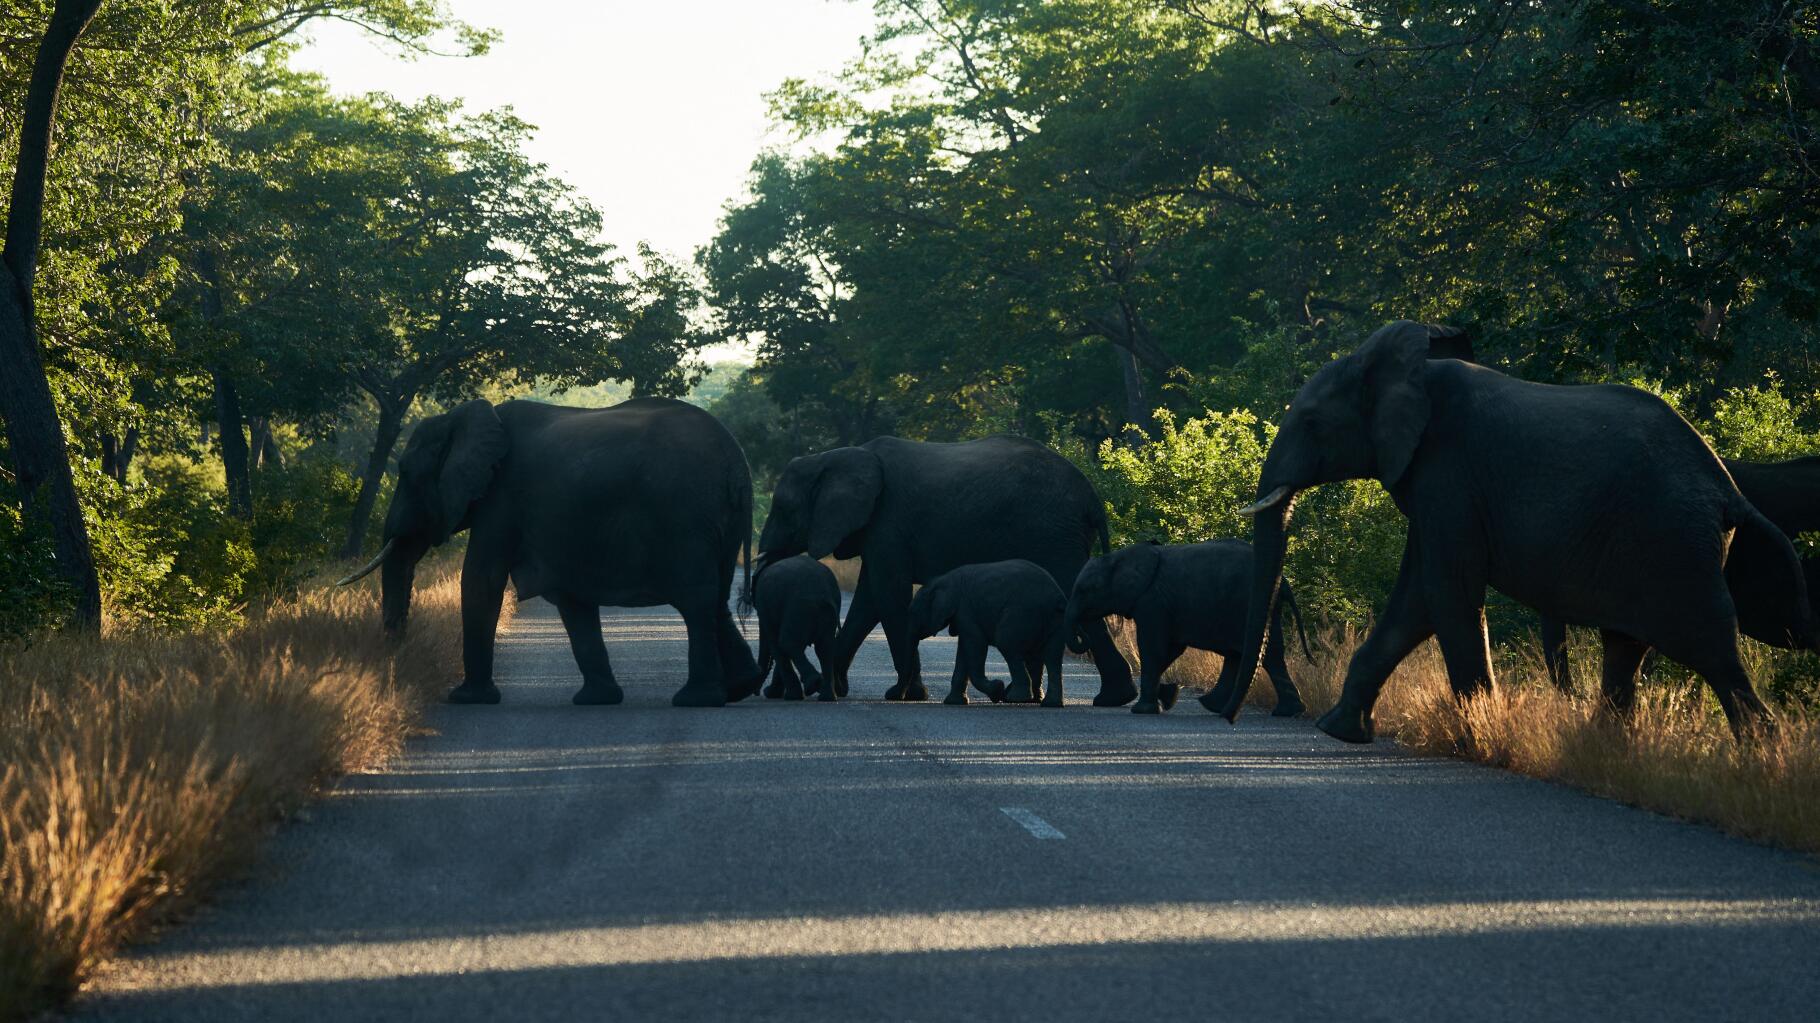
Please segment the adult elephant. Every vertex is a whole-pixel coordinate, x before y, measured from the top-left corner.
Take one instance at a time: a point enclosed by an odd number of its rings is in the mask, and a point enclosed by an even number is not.
[[[854,598],[835,645],[836,670],[823,672],[838,681],[866,635],[882,621],[898,678],[886,695],[891,700],[927,700],[909,614],[913,588],[963,565],[1023,558],[1045,569],[1065,592],[1089,556],[1096,536],[1103,552],[1109,549],[1104,506],[1086,478],[1063,457],[1035,442],[1010,435],[957,443],[928,443],[885,437],[792,460],[781,474],[759,544],[763,562],[794,555],[864,559]],[[1137,696],[1128,666],[1101,622],[1085,622],[1082,628],[1102,679],[1095,706],[1120,706]]]
[[[1744,531],[1734,539],[1725,566],[1726,583],[1736,606],[1739,629],[1744,635],[1782,649],[1815,649],[1811,637],[1805,634],[1789,588],[1783,583],[1784,567],[1780,544],[1754,531]],[[1820,455],[1784,461],[1764,463],[1727,459],[1723,461],[1741,494],[1788,538],[1820,530]],[[1566,622],[1551,616],[1542,617],[1543,654],[1552,680],[1562,691],[1570,692],[1575,688],[1566,654]],[[1820,584],[1820,555],[1801,558],[1803,573],[1810,596]]]
[[[602,639],[599,607],[671,605],[682,614],[688,633],[688,680],[671,700],[677,706],[717,706],[750,694],[756,665],[726,605],[742,545],[750,549],[752,498],[749,468],[737,442],[715,418],[692,405],[664,398],[638,398],[605,409],[584,409],[517,400],[496,406],[476,399],[418,424],[401,458],[398,484],[385,520],[383,548],[375,559],[343,584],[382,568],[384,625],[394,634],[406,625],[415,566],[427,551],[466,529],[469,533],[461,579],[464,679],[447,697],[454,704],[493,704],[501,697],[492,677],[495,634],[505,585],[510,578],[520,599],[541,596],[556,604],[584,681],[574,704],[618,704],[623,698]]]
[[[1384,681],[1409,652],[1430,636],[1438,637],[1452,687],[1463,696],[1490,687],[1492,675],[1483,609],[1488,584],[1543,613],[1601,627],[1606,697],[1618,708],[1628,706],[1636,667],[1651,645],[1700,673],[1713,688],[1735,730],[1766,712],[1738,658],[1735,607],[1722,571],[1732,529],[1752,531],[1779,550],[1785,586],[1808,636],[1815,628],[1794,548],[1741,494],[1704,440],[1661,399],[1635,388],[1611,385],[1555,386],[1521,381],[1459,359],[1430,359],[1431,339],[1449,333],[1402,320],[1378,330],[1359,349],[1316,372],[1292,402],[1266,458],[1254,505],[1254,571],[1237,686],[1222,712],[1235,719],[1253,674],[1281,579],[1287,519],[1297,492],[1322,483],[1365,478],[1379,479],[1410,523],[1406,549],[1388,604],[1349,665],[1339,701],[1317,724],[1347,742],[1368,742],[1373,738],[1372,710]]]

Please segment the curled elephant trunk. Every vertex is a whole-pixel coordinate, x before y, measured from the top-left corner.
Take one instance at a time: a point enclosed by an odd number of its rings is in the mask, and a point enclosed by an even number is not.
[[[380,562],[382,589],[382,610],[385,633],[390,638],[397,639],[403,636],[409,616],[416,565],[428,548],[428,543],[414,537],[401,537],[388,541]]]
[[[1248,601],[1245,630],[1242,635],[1239,661],[1232,691],[1224,707],[1208,707],[1234,722],[1247,695],[1257,668],[1280,588],[1286,551],[1286,526],[1294,494],[1289,488],[1280,487],[1246,511],[1254,516],[1252,585]]]

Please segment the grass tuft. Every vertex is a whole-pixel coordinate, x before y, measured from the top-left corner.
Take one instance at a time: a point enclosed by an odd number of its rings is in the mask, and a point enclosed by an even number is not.
[[[338,775],[376,765],[397,751],[423,706],[459,673],[459,595],[456,575],[446,570],[420,584],[407,637],[394,649],[381,636],[376,588],[318,589],[277,605],[231,632],[176,635],[125,631],[98,638],[51,635],[29,646],[0,650],[0,957],[0,1020],[25,1018],[68,999],[92,968],[122,944],[194,901],[212,883],[244,867],[271,827]]]

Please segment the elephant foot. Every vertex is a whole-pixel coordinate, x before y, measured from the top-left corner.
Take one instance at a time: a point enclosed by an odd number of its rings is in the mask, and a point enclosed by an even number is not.
[[[1048,708],[1058,708],[1064,706],[1064,702],[1062,694],[1058,688],[1052,688],[1041,701],[1041,706]]]
[[[831,686],[822,686],[816,694],[816,699],[820,702],[835,702],[838,698],[835,692],[835,687]]]
[[[835,682],[835,691],[838,696],[843,698],[848,696],[848,681],[844,671],[844,669]]]
[[[721,707],[727,703],[727,695],[723,687],[716,685],[706,685],[686,684],[673,695],[672,705],[676,707]]]
[[[1346,742],[1358,744],[1368,744],[1374,741],[1374,729],[1370,716],[1362,709],[1342,701],[1317,720],[1317,727],[1328,735]]]
[[[1279,692],[1276,705],[1271,712],[1271,716],[1282,718],[1298,717],[1305,712],[1306,708],[1296,692],[1290,691],[1286,693]]]
[[[624,691],[617,683],[585,683],[582,687],[572,698],[572,704],[580,706],[601,706],[618,705],[624,701]]]
[[[446,698],[448,703],[460,705],[497,705],[501,698],[499,689],[494,684],[474,685],[465,682],[450,690]]]
[[[740,701],[758,693],[759,689],[757,679],[737,679],[728,681],[724,685],[726,696],[726,702],[731,703]]]
[[[1007,702],[1011,698],[1008,694],[1007,688],[1004,682],[1000,680],[992,679],[984,690],[993,703]]]
[[[945,705],[958,706],[968,705],[970,701],[965,692],[952,692],[942,700]]]
[[[782,694],[782,699],[786,701],[801,701],[805,699],[805,691],[801,684],[786,686]]]
[[[919,682],[913,683],[900,682],[888,688],[884,697],[889,701],[916,702],[929,700],[929,694],[927,688]]]
[[[783,688],[781,684],[775,681],[763,688],[762,694],[765,699],[780,699],[783,695]]]
[[[1040,694],[1033,693],[1029,686],[1022,684],[1014,684],[1007,688],[999,682],[1004,702],[1023,704],[1037,702],[1040,698]]]
[[[1179,696],[1179,685],[1171,683],[1159,684],[1157,691],[1157,700],[1163,710],[1172,710]]]
[[[1103,687],[1093,700],[1093,705],[1097,707],[1117,707],[1126,705],[1136,699],[1138,695],[1138,690],[1134,685],[1127,683],[1121,688],[1115,688]]]
[[[1158,699],[1139,699],[1131,708],[1132,713],[1137,714],[1158,715],[1163,710]]]

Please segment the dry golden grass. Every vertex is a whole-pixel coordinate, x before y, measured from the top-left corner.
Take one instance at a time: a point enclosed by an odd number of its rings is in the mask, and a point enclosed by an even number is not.
[[[1717,827],[1739,837],[1809,853],[1820,853],[1820,724],[1800,709],[1783,708],[1772,733],[1736,742],[1703,684],[1643,682],[1634,712],[1623,720],[1605,710],[1593,695],[1567,696],[1549,684],[1538,644],[1503,653],[1498,685],[1492,692],[1463,703],[1454,698],[1437,645],[1430,642],[1407,659],[1387,685],[1373,716],[1378,734],[1425,754],[1460,757],[1570,786],[1645,809]],[[1306,704],[1317,714],[1338,700],[1347,665],[1363,636],[1344,630],[1319,636],[1312,662],[1293,650],[1288,665]],[[1218,677],[1221,657],[1191,650],[1164,677],[1188,687],[1209,688]],[[1747,643],[1747,663],[1756,678],[1766,677],[1775,658],[1795,656]],[[1598,678],[1597,646],[1586,642],[1573,650],[1578,678]],[[1115,639],[1134,665],[1137,661],[1131,623],[1109,618]],[[1251,689],[1247,705],[1266,710],[1275,704],[1272,689],[1262,677]]]
[[[0,1019],[19,1019],[66,999],[97,962],[243,864],[274,825],[337,775],[376,764],[396,752],[424,704],[460,671],[457,575],[446,569],[424,572],[407,637],[395,649],[381,637],[376,587],[311,590],[226,634],[118,633],[101,638],[55,637],[0,652],[0,960]]]

